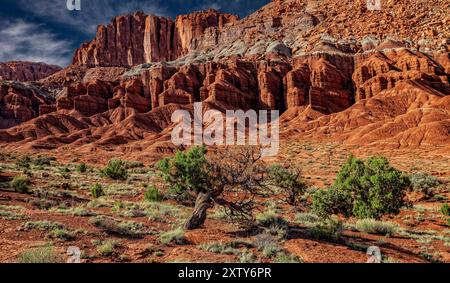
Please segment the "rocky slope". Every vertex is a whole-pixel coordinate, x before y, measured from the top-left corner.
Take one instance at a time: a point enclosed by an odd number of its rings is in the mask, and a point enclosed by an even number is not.
[[[0,63],[0,80],[4,80],[19,81],[23,82],[28,81],[37,81],[55,73],[61,70],[61,67],[53,65],[49,65],[42,63],[23,62],[19,61],[14,61],[12,62],[8,62]]]
[[[190,52],[216,43],[214,39],[223,30],[226,25],[238,21],[238,16],[220,13],[214,10],[204,12],[178,16],[175,21],[170,19],[153,15],[146,15],[141,12],[130,15],[116,17],[108,26],[98,26],[96,38],[92,42],[83,44],[76,52],[73,59],[73,63],[94,66],[132,66],[148,62],[171,61]],[[206,34],[212,38],[205,39]]]
[[[99,26],[97,36],[92,42],[83,44],[75,53],[72,66],[50,76],[33,85],[5,85],[0,90],[0,115],[2,119],[0,141],[8,150],[68,150],[87,153],[103,150],[130,155],[136,154],[143,158],[170,151],[171,113],[177,109],[192,109],[192,102],[203,101],[206,109],[276,109],[282,112],[282,139],[332,140],[352,145],[390,147],[433,146],[450,147],[449,73],[450,69],[449,32],[448,2],[439,0],[383,1],[383,11],[367,11],[364,1],[310,1],[287,0],[272,2],[241,21],[235,16],[211,10],[178,17],[174,20],[141,13],[117,17],[107,26]]]

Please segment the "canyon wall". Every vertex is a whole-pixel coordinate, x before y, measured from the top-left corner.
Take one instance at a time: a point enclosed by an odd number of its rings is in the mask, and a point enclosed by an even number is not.
[[[237,16],[220,13],[214,10],[208,11],[178,16],[175,21],[168,18],[145,14],[140,12],[130,15],[116,17],[108,26],[101,25],[98,27],[97,34],[94,40],[88,43],[84,43],[75,53],[72,63],[91,66],[132,66],[151,62],[172,61],[193,50],[214,46],[217,42],[217,36],[226,24],[239,20]]]

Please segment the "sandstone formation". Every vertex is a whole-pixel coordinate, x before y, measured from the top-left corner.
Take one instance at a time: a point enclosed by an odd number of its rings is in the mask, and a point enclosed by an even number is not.
[[[237,21],[237,17],[232,15],[220,13],[214,10],[210,10],[203,12],[178,16],[175,21],[170,19],[153,15],[146,15],[141,12],[130,15],[116,17],[107,27],[102,25],[98,27],[96,39],[89,43],[84,43],[75,53],[72,63],[93,66],[132,66],[149,62],[172,61],[192,51],[203,47],[214,46],[217,42],[217,36],[228,23]]]
[[[42,63],[38,63],[26,62],[14,61],[12,62],[0,63],[0,80],[6,80],[26,82],[27,81],[37,81],[55,73],[62,69],[58,66],[53,65],[49,65]]]
[[[281,114],[282,139],[330,140],[352,145],[390,147],[415,146],[449,146],[450,136],[450,58],[448,50],[449,22],[443,10],[450,6],[437,0],[411,0],[385,1],[386,10],[374,12],[365,9],[365,1],[324,1],[275,0],[244,19],[212,10],[179,16],[175,20],[141,13],[116,17],[108,26],[100,26],[94,41],[82,45],[75,53],[72,65],[34,84],[3,84],[0,90],[0,143],[11,150],[74,149],[84,153],[96,152],[99,148],[120,153],[139,153],[140,157],[169,152],[175,148],[169,141],[172,128],[171,115],[177,109],[192,110],[193,102],[202,101],[205,109],[213,108],[223,111],[229,109],[279,110]],[[441,9],[431,9],[432,4]]]
[[[28,85],[16,82],[12,82],[0,81],[0,129],[12,127],[32,119],[40,115],[46,114],[55,110],[51,97],[48,97],[46,93],[42,91],[38,88],[32,85]]]

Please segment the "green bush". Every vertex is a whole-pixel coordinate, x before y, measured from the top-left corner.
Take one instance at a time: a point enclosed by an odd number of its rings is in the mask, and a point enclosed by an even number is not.
[[[440,210],[442,214],[446,216],[450,216],[450,208],[449,204],[446,204],[442,205],[442,206]]]
[[[51,230],[47,235],[48,238],[61,240],[64,241],[70,241],[75,239],[76,238],[75,233],[72,232],[65,229],[53,229],[55,230]]]
[[[257,214],[255,218],[256,218],[256,223],[264,227],[285,227],[288,225],[286,220],[279,216],[274,212],[272,211],[268,211],[268,212]]]
[[[31,157],[27,156],[25,156],[17,160],[16,165],[19,168],[26,169],[30,168],[30,164],[32,161]]]
[[[387,236],[391,236],[395,234],[398,230],[398,225],[394,223],[390,222],[376,221],[378,220],[372,219],[362,219],[357,221],[356,226],[357,230],[361,232],[364,232],[370,234],[378,234]]]
[[[148,233],[143,229],[145,228],[143,224],[138,222],[128,221],[123,221],[115,219],[111,217],[105,216],[98,216],[91,218],[89,223],[94,226],[103,230],[108,233],[122,236],[126,236],[134,238],[139,238]]]
[[[21,193],[27,193],[29,189],[30,180],[27,177],[23,176],[17,176],[13,178],[13,179],[10,183],[10,185],[16,192]]]
[[[361,219],[368,218],[378,219],[385,214],[398,214],[401,208],[409,203],[405,200],[407,190],[410,188],[410,182],[408,177],[400,171],[390,166],[386,158],[382,157],[374,157],[370,158],[365,162],[351,156],[341,169],[332,188],[318,191],[313,197],[313,211],[320,216],[328,216],[334,214],[342,214],[347,217],[353,216]]]
[[[64,225],[60,223],[56,222],[44,221],[29,221],[31,222],[27,222],[22,225],[23,229],[28,230],[34,230],[45,231],[58,230],[64,229]]]
[[[312,202],[313,206],[312,209],[314,213],[321,217],[327,217],[331,215],[349,211],[352,206],[352,200],[348,192],[334,188],[328,189],[319,190],[314,193],[312,197],[313,201]]]
[[[279,244],[279,242],[278,238],[268,233],[261,233],[255,237],[255,240],[253,241],[253,245],[258,248],[259,251],[262,251],[263,255],[267,258],[273,258],[276,254],[282,250]]]
[[[177,152],[174,157],[164,159],[157,163],[156,167],[165,182],[169,184],[171,193],[174,194],[177,199],[184,201],[194,201],[195,199],[189,192],[198,192],[204,189],[206,190],[206,180],[208,176],[205,166],[207,164],[206,155],[206,147],[194,147],[186,152]]]
[[[307,187],[305,183],[301,180],[300,170],[293,170],[287,169],[279,165],[273,165],[269,170],[269,178],[272,184],[277,187],[282,189],[285,196],[286,202],[291,205],[297,204],[299,200],[299,196],[304,193]]]
[[[105,196],[105,195],[102,185],[98,184],[95,184],[91,189],[91,194],[94,198],[98,198],[104,196]]]
[[[257,257],[253,252],[246,250],[244,250],[241,254],[239,258],[239,263],[256,263],[258,262],[258,258]]]
[[[311,236],[315,239],[320,240],[335,241],[339,241],[341,237],[341,234],[343,230],[343,222],[338,219],[331,218],[327,218],[318,223],[311,227],[310,226],[309,232]]]
[[[87,170],[87,165],[84,163],[80,163],[77,167],[77,171],[80,173],[85,173]]]
[[[111,256],[114,252],[117,246],[117,242],[116,242],[112,240],[107,240],[102,242],[97,246],[97,250],[100,255],[105,256]]]
[[[198,244],[197,248],[206,251],[219,254],[231,255],[235,255],[239,253],[239,250],[236,249],[232,247],[230,243],[224,243],[226,244],[220,243],[203,243],[199,245]]]
[[[151,186],[145,191],[144,195],[144,199],[150,202],[160,202],[163,198],[162,194],[160,193],[158,189],[153,186]]]
[[[33,164],[36,166],[46,166],[44,165],[50,166],[52,161],[55,161],[55,158],[51,157],[43,156],[40,155],[33,160]]]
[[[417,192],[421,192],[427,197],[432,197],[434,194],[434,189],[440,185],[441,183],[438,178],[432,176],[425,173],[419,172],[421,173],[417,173],[410,175],[409,179],[410,179],[413,190]]]
[[[161,243],[166,244],[166,245],[172,243],[179,245],[187,244],[186,243],[187,241],[185,237],[185,233],[183,229],[181,228],[177,228],[177,229],[166,232],[160,235],[160,239]]]
[[[68,166],[64,166],[60,168],[59,169],[59,173],[63,175],[63,174],[68,173],[72,172],[71,171]]]
[[[135,161],[130,161],[132,162],[127,162],[126,164],[126,168],[129,169],[142,168],[146,166],[141,162]]]
[[[128,173],[126,167],[126,163],[121,160],[117,159],[113,159],[109,161],[107,166],[101,170],[101,174],[105,177],[110,178],[114,180],[126,180],[128,177]]]
[[[314,214],[310,213],[297,213],[295,216],[295,222],[299,224],[310,225],[321,221],[320,217]]]
[[[295,263],[299,263],[303,262],[296,256],[291,254],[289,254],[285,251],[281,251],[279,252],[278,252],[274,261],[276,263],[288,263],[292,264]]]
[[[57,254],[54,250],[53,247],[48,245],[49,246],[39,247],[24,252],[19,255],[19,262],[22,263],[27,263],[31,264],[38,263],[61,263],[64,261],[61,255]]]

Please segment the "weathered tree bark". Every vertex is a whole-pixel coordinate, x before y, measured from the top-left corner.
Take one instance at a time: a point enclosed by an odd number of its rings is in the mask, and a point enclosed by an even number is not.
[[[207,213],[207,209],[211,207],[211,197],[210,193],[206,193],[200,192],[197,197],[193,213],[186,222],[184,226],[185,231],[186,230],[193,230],[198,228],[202,225],[203,225],[206,219]]]

